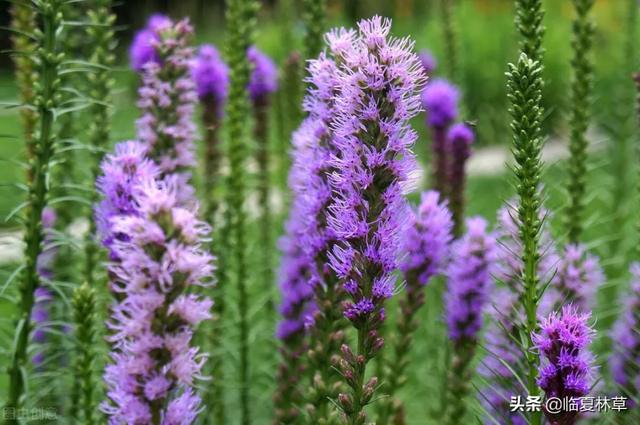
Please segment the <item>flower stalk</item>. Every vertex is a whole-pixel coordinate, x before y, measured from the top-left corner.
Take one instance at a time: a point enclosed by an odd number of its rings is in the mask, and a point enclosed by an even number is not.
[[[42,27],[41,31],[34,34],[37,40],[36,65],[39,81],[34,86],[33,106],[37,115],[37,130],[34,134],[34,154],[29,164],[29,174],[31,178],[29,184],[24,233],[25,250],[24,255],[25,261],[19,293],[19,317],[15,328],[16,332],[10,364],[8,368],[9,386],[5,406],[18,409],[21,405],[26,385],[27,376],[25,372],[30,333],[33,329],[32,312],[35,300],[35,293],[41,283],[37,268],[38,257],[43,251],[44,232],[41,220],[42,214],[46,206],[49,189],[48,182],[51,161],[53,156],[56,136],[54,126],[56,111],[60,103],[60,70],[64,56],[60,51],[59,35],[62,24],[61,0],[40,0],[32,3]],[[7,423],[15,423],[13,419],[7,419]]]
[[[580,241],[583,229],[583,218],[586,184],[588,142],[586,135],[591,115],[591,95],[593,84],[593,64],[591,56],[592,44],[595,27],[589,16],[595,0],[573,0],[573,4],[576,14],[572,27],[573,33],[572,45],[573,49],[573,57],[571,61],[573,76],[571,86],[571,105],[569,150],[570,150],[569,165],[569,179],[567,185],[569,201],[565,211],[565,222],[568,233],[569,242],[576,243]]]

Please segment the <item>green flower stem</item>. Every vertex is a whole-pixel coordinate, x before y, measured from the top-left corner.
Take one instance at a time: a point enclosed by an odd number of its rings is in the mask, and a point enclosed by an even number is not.
[[[543,24],[544,12],[542,8],[542,0],[516,0],[515,6],[516,10],[516,15],[515,20],[516,28],[520,35],[520,51],[525,54],[528,58],[534,62],[538,62],[540,67],[542,67],[542,57],[543,53],[542,42],[545,30]]]
[[[15,52],[14,60],[17,86],[19,90],[21,103],[26,106],[32,104],[34,99],[34,83],[36,79],[33,57],[37,47],[33,40],[27,36],[36,30],[36,13],[34,8],[25,3],[17,2],[11,6],[11,27],[13,31],[11,38]],[[27,160],[32,161],[35,155],[35,147],[33,137],[37,122],[37,114],[30,108],[21,108],[20,113],[22,120],[24,141],[26,146]],[[27,180],[30,184],[33,177],[29,169]]]
[[[591,55],[594,25],[588,17],[595,0],[573,0],[573,4],[576,11],[576,17],[573,23],[573,58],[571,62],[573,70],[573,78],[571,88],[571,110],[570,125],[571,129],[569,147],[570,153],[568,190],[569,204],[566,209],[566,214],[565,218],[569,241],[574,243],[579,242],[583,229],[583,222],[584,200],[587,168],[586,170],[588,141],[586,136],[591,114],[590,110],[593,81],[593,66]]]
[[[228,0],[227,17],[228,31],[227,52],[230,71],[230,88],[227,109],[227,127],[229,136],[228,155],[230,168],[226,190],[226,204],[225,224],[228,228],[229,236],[229,259],[224,259],[225,267],[233,269],[231,274],[224,273],[225,278],[230,275],[229,281],[221,284],[233,283],[237,285],[239,298],[240,374],[240,415],[242,425],[251,424],[249,388],[250,387],[248,310],[246,245],[246,213],[244,209],[246,186],[245,165],[248,151],[246,130],[250,111],[246,89],[250,77],[251,67],[246,56],[247,49],[253,44],[257,12],[259,7],[258,2],[251,0]]]
[[[280,161],[277,168],[279,169],[277,178],[281,187],[286,187],[288,171],[290,167],[289,154],[291,135],[302,119],[302,112],[301,107],[303,86],[302,81],[303,75],[302,62],[302,58],[299,52],[294,51],[287,58],[284,63],[281,78],[281,89],[277,93],[279,121],[279,130],[278,157]]]
[[[86,282],[81,286],[75,289],[73,294],[72,305],[75,326],[76,346],[76,354],[74,380],[75,391],[79,396],[79,405],[82,412],[82,419],[76,423],[91,425],[95,423],[94,413],[96,409],[94,393],[97,384],[94,378],[94,365],[96,360],[95,349],[95,321],[96,307],[95,292]]]
[[[323,40],[326,24],[326,0],[303,0],[304,11],[303,16],[306,32],[304,40],[305,54],[306,59],[314,58],[319,55],[323,47]],[[355,0],[353,0],[348,3],[355,3]]]
[[[453,349],[453,354],[447,378],[445,410],[446,414],[444,420],[444,424],[456,425],[461,424],[467,413],[469,400],[465,400],[471,389],[471,381],[473,376],[472,361],[475,353],[476,343],[471,341],[467,341],[463,344],[455,345]]]
[[[38,67],[39,81],[35,86],[34,106],[38,115],[38,132],[34,136],[35,149],[34,156],[29,165],[32,178],[29,187],[27,208],[24,233],[25,250],[24,254],[25,262],[20,289],[19,314],[11,357],[11,363],[8,369],[9,379],[9,386],[6,406],[18,409],[22,404],[25,388],[27,353],[30,332],[33,328],[31,316],[35,298],[35,290],[40,286],[40,279],[37,270],[37,260],[42,250],[44,235],[41,220],[42,212],[47,204],[49,165],[54,152],[55,135],[53,129],[56,108],[60,101],[58,90],[60,86],[59,68],[64,56],[59,51],[59,30],[63,20],[60,11],[60,0],[37,0],[33,4],[42,22],[42,32],[38,35],[39,47],[36,54]],[[15,423],[15,420],[7,419],[7,423]]]
[[[269,114],[271,103],[271,96],[266,95],[253,102],[253,113],[254,119],[253,136],[256,143],[255,158],[258,167],[257,184],[259,212],[259,231],[261,262],[262,268],[260,274],[260,278],[262,282],[262,293],[267,295],[266,308],[269,321],[272,324],[275,314],[275,308],[273,292],[273,280],[272,236],[271,232],[272,224],[272,218],[270,202],[271,193],[270,186],[270,166],[271,162],[269,140]]]
[[[115,22],[115,15],[111,13],[112,0],[92,0],[91,8],[88,12],[89,24],[87,28],[87,36],[88,42],[94,49],[89,61],[93,67],[88,76],[88,93],[92,103],[88,112],[91,117],[88,138],[91,155],[91,200],[93,205],[97,202],[98,196],[94,186],[100,172],[100,162],[109,143],[112,116],[111,107],[111,94],[114,83],[111,69],[115,60],[114,50],[116,45],[115,43],[113,26]],[[95,239],[96,231],[96,225],[92,209],[88,210],[89,229],[85,242],[85,269],[84,278],[90,287],[94,286],[94,272],[98,258],[98,247]]]
[[[514,168],[519,205],[517,212],[520,225],[519,233],[523,244],[523,271],[522,280],[524,288],[521,301],[526,317],[522,330],[524,351],[527,368],[526,376],[528,395],[537,396],[540,392],[536,382],[539,358],[533,351],[532,333],[537,330],[537,306],[542,292],[540,288],[537,274],[539,258],[539,238],[542,221],[540,217],[541,196],[539,187],[542,169],[541,156],[542,141],[540,124],[542,115],[541,100],[542,81],[540,65],[522,53],[516,65],[509,64],[508,79],[508,96],[511,104],[510,111],[512,116],[513,148],[515,159]],[[541,424],[541,412],[533,412],[530,417],[530,424],[537,425]]]
[[[636,108],[637,122],[640,126],[640,73],[635,73],[633,77],[635,83],[636,91]],[[635,249],[636,259],[640,259],[640,244],[638,241],[635,245]],[[640,215],[636,220],[636,233],[640,238]],[[637,162],[640,163],[640,145],[637,145],[635,153]],[[639,167],[638,172],[637,189],[639,195],[640,193],[640,169]]]
[[[418,318],[416,314],[425,303],[425,292],[418,283],[406,284],[405,296],[400,301],[400,311],[397,318],[397,335],[393,343],[393,348],[390,361],[386,362],[386,367],[384,373],[384,390],[388,397],[380,401],[378,412],[378,425],[385,425],[396,422],[392,419],[399,416],[404,409],[401,401],[395,397],[396,393],[407,382],[406,369],[409,363],[409,351],[407,347],[411,347],[414,334],[419,325]],[[406,281],[417,280],[417,275],[406,275]],[[421,288],[417,291],[413,288]]]
[[[454,20],[454,4],[455,0],[440,0],[440,8],[442,23],[443,38],[445,48],[446,70],[448,78],[456,83],[458,74],[457,37],[453,20]]]
[[[339,309],[335,309],[342,298],[340,286],[336,276],[332,271],[327,270],[324,274],[323,285],[315,285],[315,299],[319,301],[318,310],[314,316],[314,324],[311,330],[309,351],[307,355],[310,363],[310,370],[314,371],[312,378],[312,384],[307,395],[307,404],[306,408],[310,419],[309,423],[321,425],[331,425],[339,423],[334,409],[331,409],[331,401],[337,397],[340,387],[339,376],[335,368],[340,347],[345,341],[344,327],[345,321]],[[318,268],[323,269],[323,260],[318,259]]]

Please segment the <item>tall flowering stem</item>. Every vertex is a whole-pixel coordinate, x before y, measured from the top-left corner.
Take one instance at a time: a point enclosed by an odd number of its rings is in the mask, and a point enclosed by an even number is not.
[[[449,193],[448,180],[451,173],[450,166],[452,162],[450,145],[447,135],[448,129],[458,116],[458,103],[460,95],[457,87],[446,80],[436,79],[428,83],[421,96],[423,106],[427,115],[427,125],[431,129],[432,139],[432,177],[431,186],[447,198]]]
[[[35,8],[25,3],[16,2],[11,5],[11,28],[13,32],[11,36],[12,44],[15,51],[14,57],[16,81],[20,94],[21,103],[25,105],[33,104],[35,94],[34,89],[34,82],[36,78],[33,56],[36,52],[37,44],[28,36],[36,30],[36,22],[37,16]],[[22,120],[24,138],[28,160],[32,160],[35,155],[34,132],[37,125],[37,114],[31,108],[22,108],[20,112]],[[32,181],[32,176],[28,174],[28,181]]]
[[[592,383],[593,368],[591,356],[588,349],[593,337],[594,332],[587,322],[591,314],[578,313],[571,304],[564,306],[560,314],[554,312],[540,324],[540,331],[533,335],[534,347],[544,359],[537,382],[540,387],[545,393],[545,399],[556,398],[563,400],[572,398],[577,399],[587,396],[590,390]],[[552,425],[572,425],[577,422],[579,415],[577,409],[559,409],[559,411],[544,411],[545,415]]]
[[[188,184],[191,177],[191,168],[195,166],[194,143],[196,128],[194,120],[195,106],[198,100],[194,81],[191,77],[190,65],[193,57],[193,51],[190,45],[193,29],[187,19],[175,23],[165,17],[154,27],[158,38],[150,42],[158,61],[148,61],[142,67],[142,83],[137,104],[141,111],[141,116],[136,122],[138,140],[146,147],[147,155],[158,164],[162,178],[173,176],[178,179],[181,186],[180,197],[182,202],[191,202],[193,198],[193,189]]]
[[[515,20],[516,28],[520,36],[520,52],[525,54],[531,60],[538,63],[542,68],[542,56],[544,51],[542,46],[542,42],[545,30],[543,23],[544,13],[542,6],[542,0],[516,0],[515,4],[516,14]]]
[[[446,205],[446,201],[441,201],[438,193],[434,191],[424,192],[417,212],[409,215],[406,229],[403,233],[400,245],[403,259],[399,266],[407,283],[400,304],[400,313],[397,320],[397,336],[393,343],[392,356],[386,364],[383,390],[389,395],[388,399],[381,401],[378,422],[382,424],[389,424],[391,418],[398,415],[401,410],[401,402],[393,397],[406,380],[405,372],[409,364],[408,349],[412,342],[414,333],[419,324],[418,313],[425,301],[424,288],[436,274],[442,272],[448,257],[453,225],[452,216]]]
[[[88,142],[91,147],[92,159],[92,181],[96,181],[100,173],[100,163],[109,141],[112,115],[111,108],[111,93],[114,83],[111,69],[115,60],[114,50],[116,46],[113,27],[115,20],[115,15],[111,13],[112,0],[94,0],[92,9],[88,11],[89,24],[87,28],[88,44],[94,48],[89,61],[93,65],[92,70],[88,75],[89,93],[92,103],[89,111],[91,118],[88,136]],[[98,255],[96,242],[93,238],[96,233],[96,224],[93,214],[89,214],[89,229],[85,243],[85,267],[84,280],[92,287],[94,282],[94,271]],[[97,201],[97,191],[91,191],[93,204]]]
[[[446,317],[449,337],[453,344],[453,356],[447,381],[446,423],[453,425],[463,423],[467,411],[465,398],[469,392],[472,375],[471,365],[478,343],[479,334],[483,324],[483,315],[489,300],[497,258],[497,242],[495,236],[487,231],[488,224],[484,219],[478,217],[467,220],[467,233],[455,243],[452,249],[452,259],[447,271],[448,281],[445,297]]]
[[[96,360],[95,345],[96,341],[95,334],[96,306],[95,291],[86,283],[74,290],[72,300],[73,317],[75,326],[76,348],[76,360],[74,373],[76,377],[76,382],[79,386],[77,392],[80,396],[78,404],[82,411],[82,423],[90,424],[94,422],[96,405],[95,400],[96,385],[94,368]]]
[[[339,154],[335,146],[331,124],[336,110],[335,102],[339,89],[336,63],[322,52],[318,58],[308,61],[308,92],[303,104],[305,110],[309,115],[293,135],[294,159],[292,170],[305,170],[300,179],[290,180],[295,193],[295,198],[301,200],[300,215],[303,219],[303,229],[300,235],[300,243],[311,263],[310,283],[314,291],[314,300],[317,307],[309,330],[310,338],[308,357],[313,371],[311,388],[306,395],[308,413],[312,422],[332,424],[337,420],[330,403],[338,394],[340,383],[335,368],[339,349],[345,338],[343,329],[346,325],[339,308],[335,308],[344,299],[344,293],[333,270],[328,266],[328,259],[337,238],[329,223],[330,211],[333,201],[330,177],[335,170],[331,158]]]
[[[280,279],[281,302],[279,311],[282,316],[276,334],[281,343],[280,351],[281,361],[278,367],[277,378],[278,387],[274,396],[275,412],[274,425],[296,423],[300,416],[300,406],[303,400],[302,388],[300,385],[301,377],[305,376],[305,367],[304,356],[307,346],[305,323],[307,317],[313,313],[313,289],[308,282],[310,277],[312,265],[299,243],[303,220],[295,203],[286,224],[287,234],[279,243],[283,254],[281,262]]]
[[[224,274],[222,285],[230,283],[238,287],[239,304],[238,308],[239,312],[240,362],[240,408],[241,424],[246,425],[251,424],[249,390],[250,385],[248,349],[249,345],[247,278],[245,213],[244,206],[246,191],[245,167],[247,155],[247,136],[246,131],[250,109],[248,102],[247,88],[250,81],[251,67],[246,53],[253,42],[256,16],[259,5],[255,0],[229,0],[227,11],[228,34],[227,47],[227,55],[230,72],[229,100],[227,106],[228,156],[230,168],[225,190],[226,198],[225,228],[222,235],[223,243],[227,242],[229,253],[222,256],[224,267],[231,272]]]
[[[519,201],[517,213],[519,225],[520,239],[522,243],[522,258],[523,268],[521,277],[523,289],[521,303],[526,319],[523,324],[523,350],[526,357],[527,369],[527,389],[532,397],[540,393],[536,383],[538,358],[532,351],[533,343],[530,336],[537,330],[537,307],[542,294],[538,273],[540,238],[540,231],[543,221],[540,216],[541,201],[540,182],[542,169],[541,156],[542,139],[540,126],[541,120],[541,96],[542,82],[540,65],[522,53],[516,65],[509,64],[508,79],[508,94],[511,104],[510,111],[512,116],[513,148],[515,159],[514,171],[516,178],[516,185]],[[540,424],[540,412],[533,412],[530,419],[534,425]]]
[[[450,160],[451,162],[448,168],[449,199],[454,220],[454,232],[457,236],[461,235],[464,213],[466,177],[465,169],[466,163],[471,154],[471,146],[476,138],[473,131],[467,124],[459,123],[452,126],[447,133],[447,140],[450,146],[451,156]]]
[[[133,187],[133,200],[137,208],[136,215],[115,216],[111,221],[115,233],[127,235],[127,240],[117,242],[112,246],[120,261],[111,267],[116,279],[112,289],[121,295],[107,324],[111,334],[109,339],[113,345],[111,356],[113,363],[107,366],[104,378],[108,388],[108,400],[101,407],[113,423],[146,423],[155,425],[171,423],[192,424],[200,411],[200,399],[194,392],[195,380],[199,378],[205,357],[191,342],[194,329],[201,321],[210,319],[212,302],[209,298],[187,293],[191,288],[208,284],[206,280],[213,273],[212,258],[203,248],[204,237],[209,236],[210,229],[205,223],[198,220],[196,211],[181,206],[178,190],[182,190],[177,178],[160,180],[146,179]]]
[[[452,81],[456,81],[458,76],[458,71],[457,38],[454,21],[454,4],[456,0],[440,0],[440,4],[441,20],[445,50],[446,63],[447,67],[447,76]]]
[[[586,135],[590,119],[591,95],[593,83],[593,65],[591,57],[592,43],[594,31],[594,24],[588,17],[595,0],[572,0],[577,15],[573,23],[573,38],[572,42],[573,52],[572,64],[573,72],[571,95],[571,111],[570,124],[571,130],[569,146],[570,152],[569,165],[569,179],[567,187],[569,198],[569,203],[566,208],[566,223],[569,241],[574,243],[579,242],[583,227],[583,218],[587,154],[588,141]]]
[[[225,103],[227,98],[229,78],[229,70],[214,45],[201,45],[191,64],[191,75],[196,85],[196,89],[202,109],[202,122],[204,129],[204,153],[202,178],[204,219],[211,225],[213,232],[217,231],[216,218],[220,201],[220,167],[222,156],[220,133]],[[220,349],[224,328],[222,320],[226,305],[220,286],[215,286],[212,291],[213,297],[216,301],[213,307],[212,323],[208,326],[206,337],[212,350],[208,363],[212,381],[207,385],[203,396],[209,418],[212,423],[224,424],[224,396],[222,387],[224,366],[222,353]],[[220,241],[214,238],[210,246],[214,253],[219,252]]]
[[[203,188],[205,201],[204,214],[206,221],[213,225],[218,206],[219,172],[221,157],[220,129],[228,90],[229,71],[227,66],[222,59],[217,49],[212,45],[205,44],[200,47],[191,64],[191,75],[195,83],[198,98],[202,107],[202,122],[204,129],[204,135]]]
[[[19,315],[11,358],[11,362],[8,367],[9,385],[6,401],[6,406],[19,409],[26,384],[24,370],[27,364],[27,354],[30,333],[33,329],[32,314],[36,291],[41,284],[37,266],[38,258],[43,249],[44,233],[41,218],[47,203],[49,167],[54,153],[55,139],[54,125],[56,110],[59,106],[60,70],[64,56],[59,49],[59,34],[62,23],[61,8],[61,0],[40,0],[33,3],[43,30],[33,33],[39,47],[36,53],[36,59],[39,84],[35,86],[33,105],[37,114],[37,130],[34,134],[34,155],[29,164],[29,182],[24,234],[25,249],[24,254],[25,261],[20,288]]]
[[[304,40],[305,58],[308,59],[317,57],[323,47],[323,36],[326,30],[326,0],[303,0],[303,15],[306,31]]]
[[[397,265],[396,254],[401,226],[409,210],[403,195],[410,188],[417,166],[411,149],[417,137],[407,121],[420,111],[419,90],[426,79],[418,57],[412,52],[413,44],[410,40],[390,38],[391,20],[375,17],[359,22],[359,32],[342,30],[332,31],[327,38],[330,50],[336,60],[341,90],[336,102],[336,114],[334,122],[334,139],[338,154],[332,161],[336,171],[330,176],[335,202],[331,207],[330,225],[339,240],[330,256],[330,265],[336,272],[349,299],[344,306],[344,314],[356,330],[357,344],[354,350],[346,344],[342,344],[339,368],[350,391],[338,395],[338,402],[345,424],[365,424],[366,418],[365,407],[370,404],[378,385],[378,378],[372,377],[365,382],[367,365],[385,344],[379,332],[385,316],[383,304],[394,292],[393,271]]]
[[[274,309],[274,303],[271,289],[273,285],[272,278],[272,238],[271,230],[272,224],[270,171],[271,165],[270,144],[270,127],[269,123],[273,94],[277,88],[277,68],[274,62],[253,45],[247,53],[252,69],[251,79],[248,86],[253,112],[254,121],[253,136],[256,143],[255,157],[258,167],[257,184],[260,221],[260,240],[262,260],[261,280],[263,289],[263,293],[267,294],[267,310],[272,313]]]

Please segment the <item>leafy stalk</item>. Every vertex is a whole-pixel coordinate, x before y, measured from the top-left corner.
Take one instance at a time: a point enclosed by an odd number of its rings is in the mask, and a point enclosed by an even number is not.
[[[34,84],[34,93],[33,106],[37,112],[37,131],[34,135],[34,155],[29,164],[29,175],[33,177],[29,183],[24,235],[25,248],[24,255],[25,261],[20,289],[20,298],[18,307],[20,316],[15,328],[16,332],[11,350],[11,363],[8,369],[9,379],[9,386],[6,406],[18,409],[22,405],[27,377],[26,369],[29,335],[33,328],[31,315],[35,299],[35,291],[40,285],[40,279],[37,269],[37,260],[43,248],[44,234],[41,219],[42,213],[47,204],[49,167],[54,151],[55,138],[54,125],[60,100],[60,80],[59,75],[61,63],[64,57],[59,48],[59,34],[62,23],[61,0],[34,0],[33,5],[41,22],[42,30],[33,33],[39,47],[36,52],[36,64],[40,80]],[[15,421],[8,418],[7,424]]]
[[[246,191],[245,165],[247,156],[247,137],[246,130],[250,111],[246,89],[250,76],[251,69],[246,53],[253,42],[256,16],[259,7],[257,2],[252,0],[228,0],[227,19],[229,31],[227,45],[228,64],[230,69],[230,88],[227,109],[227,124],[229,138],[228,153],[230,169],[227,181],[225,225],[229,233],[229,258],[224,260],[226,268],[230,268],[233,272],[224,276],[225,280],[230,276],[229,282],[221,282],[221,284],[232,283],[236,284],[239,292],[240,378],[240,405],[241,424],[246,425],[251,424],[249,390],[249,364],[248,353],[249,345],[248,313],[247,274],[245,228],[246,214],[243,207]]]
[[[523,339],[522,343],[527,367],[527,380],[526,384],[529,396],[537,396],[540,391],[536,382],[539,359],[533,352],[533,344],[531,336],[537,329],[537,306],[542,294],[537,273],[539,260],[540,232],[543,221],[540,217],[541,195],[539,187],[542,169],[541,156],[542,140],[540,124],[542,115],[541,99],[542,81],[540,64],[530,59],[525,53],[521,53],[517,65],[509,64],[508,79],[508,96],[511,104],[510,111],[512,118],[511,127],[513,134],[513,151],[515,158],[514,172],[516,179],[516,186],[519,202],[517,210],[520,238],[523,245],[522,261],[523,265],[522,281],[523,285],[523,292],[520,300],[526,316],[522,331]],[[540,424],[541,418],[540,412],[533,412],[529,423],[536,425]]]
[[[115,45],[113,25],[115,21],[115,15],[111,13],[112,0],[93,0],[88,14],[89,22],[87,29],[87,36],[88,42],[94,49],[89,61],[93,66],[92,71],[88,75],[88,94],[91,100],[89,115],[91,117],[88,135],[88,140],[91,150],[91,185],[93,186],[100,173],[100,164],[104,152],[108,145],[111,126],[111,92],[114,82],[111,69],[115,60],[114,51]],[[85,280],[92,288],[94,283],[94,271],[97,260],[97,246],[94,236],[96,232],[96,223],[91,209],[88,214],[89,224],[89,229],[85,243]],[[97,191],[91,190],[92,204],[98,201]]]
[[[96,385],[94,378],[94,366],[96,357],[94,349],[95,343],[95,320],[96,308],[95,291],[86,283],[74,290],[72,301],[73,316],[75,325],[76,346],[76,355],[74,377],[74,385],[78,387],[75,391],[79,396],[78,404],[82,412],[82,420],[77,422],[88,425],[95,423],[94,411],[96,410],[94,392]]]
[[[516,0],[515,6],[516,10],[516,15],[515,20],[516,28],[520,35],[520,51],[526,55],[531,60],[538,63],[542,68],[542,56],[544,52],[542,45],[542,40],[544,35],[545,29],[543,25],[544,12],[542,8],[542,0]]]
[[[305,55],[306,59],[314,58],[321,52],[323,45],[323,37],[326,25],[326,0],[304,0],[304,10],[303,17],[306,30],[304,41]]]
[[[452,81],[456,81],[458,69],[457,44],[457,38],[453,19],[454,0],[441,0],[440,8],[441,13],[443,36],[445,48],[445,55],[448,78]]]
[[[36,14],[34,8],[23,2],[17,2],[12,5],[10,12],[12,17],[11,26],[13,33],[11,37],[14,50],[14,57],[16,81],[20,94],[20,100],[23,105],[33,104],[34,94],[34,82],[36,78],[33,58],[37,45],[30,36],[36,30]],[[20,111],[23,128],[23,135],[26,147],[27,158],[30,162],[35,155],[33,136],[37,122],[37,116],[34,110],[23,107]],[[29,182],[33,181],[30,172],[27,177]]]
[[[573,58],[571,62],[573,70],[570,125],[571,129],[569,147],[570,152],[568,189],[569,203],[566,209],[566,223],[569,241],[575,243],[579,241],[583,230],[582,212],[584,208],[584,199],[586,180],[586,169],[588,141],[585,136],[590,120],[591,93],[593,84],[593,65],[591,57],[591,52],[594,29],[594,24],[588,17],[595,0],[573,0],[573,4],[576,11],[576,17],[573,23]]]

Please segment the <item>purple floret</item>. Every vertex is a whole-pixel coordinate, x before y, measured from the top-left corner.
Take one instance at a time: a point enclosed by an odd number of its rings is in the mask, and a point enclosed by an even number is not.
[[[435,70],[437,66],[437,61],[435,57],[430,50],[425,49],[420,51],[418,55],[424,71],[426,75],[430,76]]]

